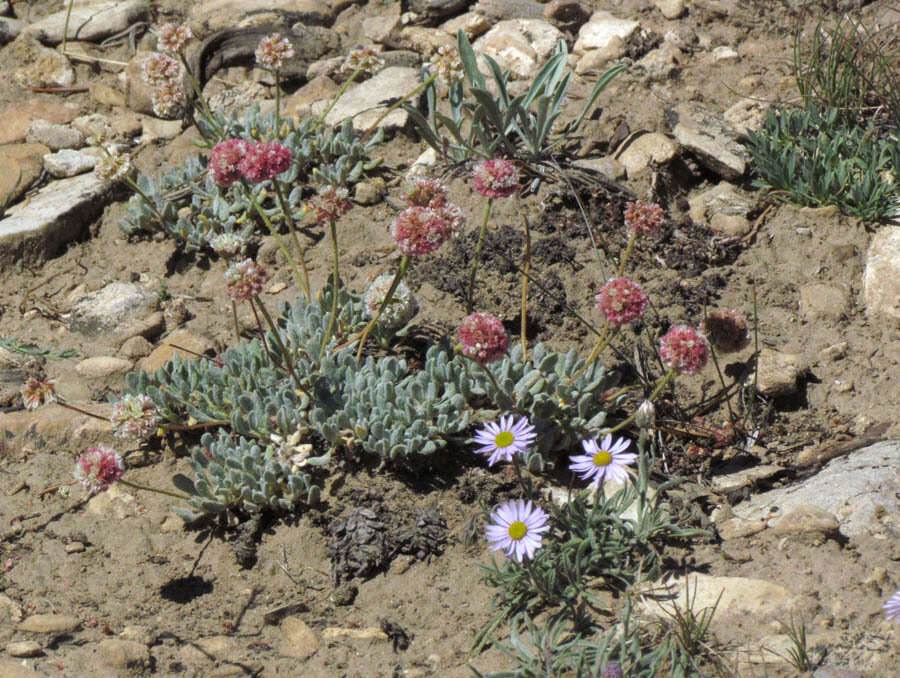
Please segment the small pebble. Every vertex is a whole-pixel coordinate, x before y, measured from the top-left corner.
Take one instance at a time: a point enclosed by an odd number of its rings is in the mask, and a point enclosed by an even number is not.
[[[72,541],[65,545],[65,553],[79,553],[85,551],[85,546],[82,542],[76,541]]]
[[[31,641],[18,641],[8,643],[5,648],[8,655],[12,657],[22,658],[35,657],[44,654],[41,647],[37,642]]]

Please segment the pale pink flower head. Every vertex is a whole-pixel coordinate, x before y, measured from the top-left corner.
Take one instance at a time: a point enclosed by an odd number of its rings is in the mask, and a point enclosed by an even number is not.
[[[140,440],[148,438],[158,428],[158,413],[154,401],[148,396],[141,394],[139,395],[125,395],[113,405],[110,421],[116,437]]]
[[[242,176],[240,165],[247,151],[249,145],[247,141],[239,138],[232,138],[218,143],[211,149],[208,166],[213,173],[216,183],[223,187],[228,187]]]
[[[465,318],[458,329],[460,340],[462,344],[461,353],[465,356],[474,360],[483,366],[501,358],[506,354],[508,343],[508,337],[502,322],[496,317],[488,313],[473,313]]]
[[[253,298],[260,294],[264,285],[269,280],[269,275],[265,269],[257,265],[253,260],[248,258],[230,265],[225,272],[226,286],[227,293],[236,301],[242,301]]]
[[[55,390],[55,381],[51,380],[39,380],[35,378],[28,378],[22,388],[21,393],[25,407],[30,410],[36,409],[44,404],[57,401]]]
[[[192,32],[189,26],[185,25],[177,25],[173,23],[167,23],[157,28],[157,42],[160,49],[166,52],[175,53],[179,53],[185,45],[193,36]]]
[[[435,209],[442,207],[447,203],[448,198],[445,184],[437,179],[429,178],[423,178],[417,180],[412,188],[404,197],[408,206],[414,206],[425,207]]]
[[[350,51],[340,68],[340,73],[366,72],[373,74],[377,72],[383,68],[385,64],[384,60],[380,57],[378,52],[372,46],[365,46]]]
[[[494,158],[480,163],[474,168],[472,184],[474,189],[481,194],[490,198],[508,197],[514,194],[518,189],[519,178],[518,172],[513,164],[504,158]]]
[[[692,374],[703,368],[709,359],[709,345],[705,336],[695,328],[684,325],[678,325],[671,328],[660,340],[660,355],[664,365],[679,374]]]
[[[607,282],[596,296],[596,306],[603,314],[609,324],[617,327],[634,322],[642,317],[648,303],[648,298],[639,284],[626,277],[618,277]]]
[[[349,192],[347,188],[342,186],[327,185],[320,188],[316,196],[310,201],[310,205],[316,212],[316,222],[323,227],[331,222],[336,222],[340,217],[351,209],[352,204],[349,198]]]
[[[447,240],[454,235],[451,226],[439,211],[422,207],[414,206],[401,211],[394,220],[391,227],[391,234],[400,252],[405,255],[412,256],[421,256],[435,251]]]
[[[253,183],[259,183],[272,179],[277,175],[288,170],[291,166],[292,156],[291,150],[277,142],[256,142],[248,146],[245,154],[238,167],[247,180]]]
[[[295,52],[289,40],[286,38],[276,33],[265,37],[261,40],[255,52],[255,57],[258,64],[266,68],[273,70],[278,70],[282,69],[286,60],[294,56]]]
[[[98,159],[94,167],[94,172],[102,179],[109,182],[115,182],[123,179],[129,175],[132,169],[132,165],[128,155],[121,154],[114,150],[109,150]]]
[[[186,94],[184,89],[180,80],[176,79],[163,81],[159,84],[154,86],[151,95],[152,108],[155,115],[161,118],[168,119],[172,119],[178,117],[181,113],[184,107],[186,99]]]
[[[432,69],[436,71],[440,77],[449,84],[462,79],[464,74],[464,68],[457,49],[442,44],[431,57],[429,63]]]
[[[703,324],[701,329],[715,349],[721,353],[729,353],[741,351],[749,345],[751,338],[745,318],[737,311],[730,308],[717,311],[709,312]]]
[[[144,58],[141,63],[142,77],[147,83],[153,87],[158,87],[181,79],[182,69],[180,62],[171,56],[161,53],[154,53]]]
[[[105,491],[122,476],[125,467],[121,456],[113,450],[105,447],[85,449],[77,459],[74,474],[75,479],[83,485],[88,492],[95,494]]]
[[[648,235],[655,232],[661,228],[665,221],[665,217],[662,207],[655,203],[649,205],[639,200],[635,202],[627,202],[625,212],[625,223],[628,229],[635,235]]]

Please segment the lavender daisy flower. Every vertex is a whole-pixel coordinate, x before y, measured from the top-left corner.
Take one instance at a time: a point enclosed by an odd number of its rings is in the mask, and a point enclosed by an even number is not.
[[[541,508],[534,506],[532,502],[519,499],[509,501],[501,505],[491,516],[492,524],[486,526],[486,539],[490,542],[492,550],[503,550],[508,557],[521,563],[525,558],[532,559],[536,550],[541,546],[541,535],[549,529],[548,516]]]
[[[482,446],[475,452],[488,455],[488,465],[493,466],[498,460],[511,461],[516,453],[523,453],[527,451],[528,447],[536,439],[536,433],[526,417],[521,417],[515,424],[513,415],[501,416],[499,423],[491,422],[476,433],[473,440],[477,444]]]
[[[580,475],[583,480],[591,480],[597,488],[606,480],[610,480],[618,484],[623,484],[628,480],[627,465],[633,464],[637,457],[636,454],[624,452],[630,445],[630,441],[623,438],[613,441],[612,434],[607,434],[599,445],[596,439],[582,441],[582,446],[586,454],[569,456],[572,463],[568,467]]]
[[[900,589],[883,605],[883,608],[886,620],[900,623]]]

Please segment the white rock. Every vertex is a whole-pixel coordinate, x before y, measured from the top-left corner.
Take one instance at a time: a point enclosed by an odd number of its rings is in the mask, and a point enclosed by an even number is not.
[[[900,226],[883,226],[878,229],[873,237],[867,254],[865,270],[863,278],[863,294],[867,315],[872,318],[887,320],[895,323],[900,320]]]
[[[18,657],[22,658],[35,657],[44,653],[41,647],[37,642],[31,641],[16,641],[6,644],[6,653],[12,657]]]
[[[28,617],[21,622],[18,626],[18,630],[35,633],[69,633],[79,628],[80,624],[80,620],[74,616],[61,614],[36,614]]]
[[[108,184],[93,173],[89,173],[75,177],[55,181],[44,187],[30,201],[18,203],[8,210],[5,218],[0,221],[0,267],[10,265],[17,261],[27,264],[36,263],[54,254],[69,242],[83,234],[94,218],[100,214],[110,195]]]
[[[97,160],[93,155],[80,151],[69,149],[63,149],[54,153],[44,155],[43,158],[44,169],[56,178],[72,177],[92,170]]]
[[[695,154],[701,163],[724,178],[730,180],[738,179],[745,173],[749,156],[744,148],[737,140],[737,134],[726,126],[714,112],[700,104],[689,102],[678,105],[666,112],[674,124],[673,133],[680,144]]]
[[[684,13],[685,9],[684,0],[654,0],[654,4],[660,11],[666,19],[674,20],[680,17]]]
[[[106,1],[72,7],[68,23],[67,40],[97,41],[117,33],[127,28],[133,23],[147,19],[148,3],[144,0],[108,0]],[[67,7],[32,24],[26,30],[33,33],[42,43],[53,45],[62,42],[67,19]]]
[[[488,55],[496,61],[502,70],[510,70],[513,78],[524,79],[532,77],[543,64],[553,51],[558,41],[564,37],[558,29],[548,22],[538,19],[510,19],[498,23],[484,35],[476,40],[472,46],[476,53]],[[489,72],[486,63],[480,63],[479,68],[484,72]]]
[[[83,360],[76,365],[76,372],[81,376],[88,379],[102,379],[113,375],[126,373],[131,370],[133,365],[131,361],[126,359],[110,356],[98,356],[89,358]]]
[[[787,396],[797,392],[797,378],[808,368],[801,355],[781,352],[764,347],[760,352],[757,363],[756,384],[759,393],[768,398]],[[752,382],[753,378],[752,374],[748,379],[748,383]]]
[[[625,167],[628,177],[632,178],[645,169],[652,163],[661,164],[667,163],[674,158],[678,150],[677,144],[664,134],[652,132],[635,138],[623,149],[617,152],[615,158]]]
[[[389,106],[382,103],[393,96],[410,92],[422,83],[419,69],[400,67],[388,67],[379,72],[371,78],[345,93],[327,116],[325,122],[329,125],[337,125],[346,118],[352,118],[354,129],[364,133],[383,113]],[[379,123],[379,127],[388,128],[402,128],[407,124],[408,114],[401,107],[393,111]],[[417,102],[411,101],[412,106]]]
[[[132,320],[147,316],[155,310],[158,300],[156,296],[134,283],[112,282],[95,292],[90,293],[77,300],[73,306],[69,320],[69,330],[89,335],[118,330],[130,325]]]
[[[26,136],[27,141],[33,143],[41,143],[53,150],[81,148],[85,143],[84,135],[73,127],[63,124],[58,124],[38,119],[30,123]]]
[[[299,617],[289,616],[282,621],[280,626],[282,637],[278,652],[284,656],[293,657],[303,660],[315,653],[322,645],[314,633]]]
[[[201,23],[212,31],[233,27],[239,19],[268,13],[279,16],[280,22],[290,18],[291,23],[298,22],[308,25],[329,26],[334,22],[335,16],[334,10],[330,7],[331,3],[318,0],[207,0],[199,2],[183,3],[191,8],[188,17],[192,22]]]
[[[726,46],[718,46],[712,50],[713,58],[717,61],[734,60],[738,59],[738,53],[730,47]]]
[[[749,132],[758,130],[764,121],[767,104],[756,99],[745,98],[736,103],[724,112],[723,119],[727,125],[741,137],[746,138]]]
[[[640,26],[638,21],[618,19],[608,12],[604,11],[598,11],[593,14],[590,20],[581,27],[573,51],[577,54],[582,54],[588,50],[606,47],[613,37],[617,37],[626,42]]]

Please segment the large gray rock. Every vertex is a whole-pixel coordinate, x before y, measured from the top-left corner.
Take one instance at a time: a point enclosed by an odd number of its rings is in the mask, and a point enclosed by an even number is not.
[[[699,161],[712,171],[729,180],[739,179],[746,173],[748,156],[744,148],[737,140],[737,134],[725,126],[721,119],[702,105],[694,103],[682,103],[667,111],[667,115],[674,135],[681,145],[696,155]]]
[[[672,160],[678,154],[678,145],[666,135],[655,132],[651,132],[643,135],[633,137],[625,147],[619,149],[614,156],[625,168],[629,178],[633,178],[652,164],[657,165],[663,165]]]
[[[772,490],[755,496],[733,507],[735,515],[751,520],[768,517],[768,527],[776,527],[784,517],[804,505],[813,506],[836,516],[840,524],[840,532],[846,536],[866,534],[892,534],[900,525],[897,517],[900,506],[897,491],[900,474],[900,441],[890,439],[855,451],[846,456],[832,460],[816,475],[794,486]]]
[[[62,178],[76,176],[92,170],[97,160],[95,156],[86,152],[69,149],[64,149],[54,153],[44,155],[43,160],[44,167],[54,178]]]
[[[68,23],[67,39],[90,42],[102,40],[127,28],[134,22],[147,20],[148,16],[148,3],[144,0],[107,0],[90,4],[76,5],[72,7]],[[61,43],[66,29],[67,6],[61,10],[30,25],[26,31],[34,35],[44,44],[55,45]]]
[[[476,53],[488,55],[496,61],[502,70],[509,70],[514,79],[527,79],[533,77],[553,51],[558,41],[564,37],[557,27],[542,19],[512,19],[499,22],[484,35],[476,40],[472,46]],[[489,72],[486,63],[480,63],[479,68],[485,72]]]
[[[16,39],[20,34],[27,24],[23,21],[3,16],[5,17],[0,17],[0,45],[6,44]]]
[[[390,106],[384,101],[409,93],[422,83],[419,69],[399,67],[388,67],[346,93],[337,103],[327,116],[325,122],[329,125],[337,125],[347,118],[352,118],[354,129],[361,132],[366,131],[382,114]],[[407,124],[408,114],[401,108],[397,108],[379,123],[379,127],[388,128],[403,128]],[[416,101],[411,101],[412,105],[416,105]]]
[[[66,87],[72,85],[75,80],[75,71],[66,56],[55,50],[43,46],[32,34],[24,33],[4,49],[4,55],[18,66],[12,71],[13,80],[21,87]]]
[[[62,149],[75,149],[83,147],[85,143],[84,135],[75,128],[68,125],[54,123],[40,119],[36,119],[29,125],[26,138],[29,143],[40,143],[55,151]]]
[[[867,255],[863,284],[863,294],[867,315],[873,318],[879,318],[894,322],[900,320],[900,226],[882,226],[873,237]]]
[[[54,255],[69,242],[81,236],[96,217],[100,214],[111,195],[110,185],[92,173],[53,182],[42,189],[27,202],[16,205],[9,209],[5,218],[0,221],[0,266],[11,266],[16,263],[23,265],[32,265]]]
[[[34,181],[40,177],[43,166],[43,156],[51,150],[43,144],[31,143],[4,145],[0,146],[0,166],[3,170],[0,174],[0,202],[8,198],[10,205],[14,204]]]
[[[144,318],[153,313],[158,303],[157,297],[134,283],[112,282],[99,290],[85,295],[76,301],[73,306],[69,320],[69,330],[91,336],[111,331],[121,332],[135,321]]]

